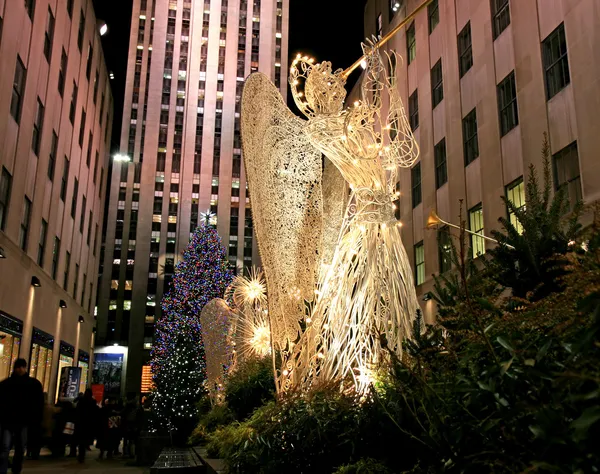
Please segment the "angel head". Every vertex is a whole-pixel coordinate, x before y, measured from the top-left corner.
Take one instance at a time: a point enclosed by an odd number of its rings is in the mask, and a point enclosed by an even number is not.
[[[333,71],[331,63],[327,62],[314,64],[314,59],[298,55],[291,65],[289,80],[293,96],[297,106],[307,117],[313,117],[317,115],[328,115],[340,113],[343,109],[346,96],[345,81],[342,70]],[[304,91],[298,90],[302,82],[304,83]]]

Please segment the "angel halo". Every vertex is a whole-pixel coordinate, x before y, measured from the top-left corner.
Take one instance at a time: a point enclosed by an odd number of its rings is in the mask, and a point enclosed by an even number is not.
[[[245,86],[242,104],[242,140],[249,185],[253,195],[253,215],[270,298],[269,309],[274,341],[281,356],[277,383],[280,392],[331,381],[351,381],[355,389],[362,391],[370,384],[369,374],[383,361],[387,350],[400,353],[418,307],[411,270],[393,211],[398,167],[409,167],[417,160],[419,150],[409,125],[396,86],[395,73],[386,77],[382,56],[372,42],[363,46],[368,61],[361,85],[361,100],[345,110],[345,81],[341,70],[333,72],[330,63],[315,64],[312,59],[300,56],[292,63],[289,80],[295,102],[308,120],[293,116],[268,78],[260,74],[250,75]],[[321,152],[336,167],[351,191],[337,229],[326,228],[338,234],[330,261],[321,262],[324,223],[323,209],[337,206],[323,202],[321,163]],[[386,93],[389,98],[388,112],[384,115],[382,98]],[[391,68],[399,58],[393,53],[387,57]],[[308,280],[297,280],[302,268],[307,271]],[[290,202],[297,205],[291,214],[287,212]],[[291,266],[295,272],[286,272],[282,266]],[[282,326],[288,330],[285,335],[278,332]],[[303,304],[288,305],[295,299]],[[279,221],[279,225],[269,226],[272,221]]]

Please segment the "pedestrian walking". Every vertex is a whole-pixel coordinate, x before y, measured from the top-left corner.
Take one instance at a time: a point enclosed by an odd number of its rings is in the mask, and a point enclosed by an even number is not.
[[[123,410],[122,415],[123,450],[123,455],[129,458],[134,457],[134,449],[141,427],[141,422],[143,415],[140,413],[142,409],[135,393],[129,393],[127,399],[127,401]]]
[[[16,474],[21,473],[25,448],[27,444],[27,430],[37,430],[41,424],[43,409],[43,389],[41,384],[37,379],[29,377],[27,370],[27,362],[23,359],[16,359],[11,376],[0,383],[0,474],[6,474],[8,470],[8,460],[10,449],[14,446],[14,454],[12,464],[12,472]]]
[[[85,459],[85,455],[91,440],[94,436],[95,420],[96,403],[92,395],[92,390],[88,388],[78,402],[76,407],[75,428],[75,437],[78,448],[77,458],[80,463],[83,463]]]

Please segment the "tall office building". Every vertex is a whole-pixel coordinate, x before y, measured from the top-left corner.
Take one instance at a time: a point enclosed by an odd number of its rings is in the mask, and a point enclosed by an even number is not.
[[[217,228],[233,266],[243,271],[259,258],[253,236],[250,204],[242,163],[240,136],[241,97],[245,78],[252,72],[259,71],[269,75],[285,96],[287,72],[288,0],[134,0],[121,144],[121,151],[133,161],[116,163],[113,169],[98,313],[98,336],[100,344],[122,346],[125,367],[122,391],[140,391],[140,380],[148,381],[148,362],[153,339],[155,321],[160,312],[160,302],[171,280],[175,265],[205,211],[216,214]]]
[[[30,361],[30,375],[39,379],[53,401],[61,366],[82,366],[82,390],[87,384],[88,367],[93,348],[92,333],[94,325],[93,306],[96,300],[98,266],[112,123],[112,97],[96,19],[91,0],[0,0],[0,181],[0,380],[10,373],[12,362],[19,356]]]
[[[492,229],[499,229],[498,217],[504,216],[516,222],[500,197],[505,196],[517,206],[526,205],[524,188],[530,163],[542,170],[541,150],[544,132],[548,134],[554,187],[565,186],[572,204],[579,199],[589,204],[600,199],[600,174],[598,170],[598,151],[600,147],[600,96],[597,85],[600,78],[600,65],[595,47],[600,41],[600,21],[596,0],[476,0],[472,1],[434,0],[400,31],[386,46],[402,55],[404,60],[396,68],[399,89],[412,127],[421,149],[420,159],[412,168],[401,172],[398,187],[402,195],[398,202],[398,217],[403,223],[403,241],[413,265],[418,294],[424,299],[433,286],[432,275],[450,269],[449,248],[450,229],[426,230],[428,215],[434,209],[444,221],[458,224],[461,201],[463,218],[471,231],[490,235]],[[422,0],[368,0],[365,9],[365,35],[384,35],[422,4]],[[485,252],[490,243],[474,235],[471,240],[475,255]],[[423,302],[426,318],[434,319],[434,301]]]

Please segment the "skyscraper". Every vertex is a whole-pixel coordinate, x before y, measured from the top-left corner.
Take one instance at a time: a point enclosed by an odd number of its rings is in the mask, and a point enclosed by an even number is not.
[[[175,264],[204,212],[210,212],[216,215],[217,229],[228,251],[230,263],[243,272],[259,257],[253,237],[251,212],[242,163],[240,132],[241,97],[245,78],[252,72],[260,71],[270,76],[285,96],[287,71],[288,0],[134,0],[121,143],[121,149],[132,161],[115,163],[112,175],[98,313],[98,344],[127,346],[126,369],[122,390],[139,391],[143,373],[147,375],[155,319],[159,316],[161,299],[171,280]]]
[[[41,382],[50,402],[54,401],[63,366],[78,366],[82,368],[81,391],[87,387],[89,363],[93,348],[93,305],[96,300],[97,274],[112,125],[112,95],[96,17],[91,0],[66,1],[39,0],[0,2],[0,221],[0,380],[8,376],[17,357],[29,360],[29,374]]]

